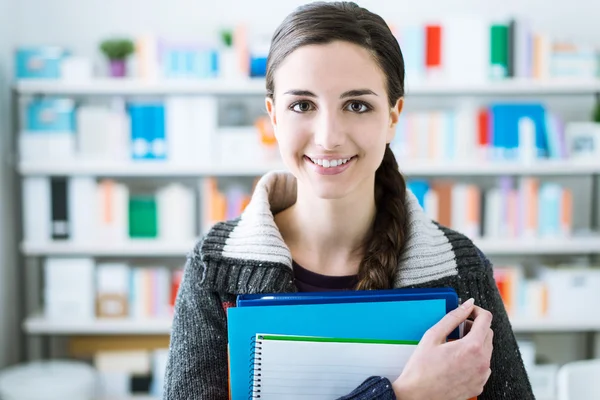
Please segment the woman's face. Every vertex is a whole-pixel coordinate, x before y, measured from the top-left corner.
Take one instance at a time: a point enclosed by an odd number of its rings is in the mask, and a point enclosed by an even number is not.
[[[369,52],[360,46],[346,42],[337,41],[328,44],[303,46],[291,53],[279,66],[274,75],[274,102],[267,97],[266,104],[275,131],[283,161],[304,187],[310,189],[316,197],[331,199],[341,198],[351,194],[373,196],[375,172],[381,163],[386,145],[393,139],[398,118],[402,105],[402,98],[394,107],[390,107],[386,89],[386,77]]]

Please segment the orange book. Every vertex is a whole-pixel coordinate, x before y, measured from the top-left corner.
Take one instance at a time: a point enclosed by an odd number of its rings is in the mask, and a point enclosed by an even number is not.
[[[532,178],[525,178],[523,189],[525,191],[524,195],[524,210],[525,214],[524,227],[524,234],[527,236],[535,236],[538,229],[538,202],[539,180]]]
[[[564,234],[569,235],[572,229],[572,193],[570,189],[564,187],[562,195],[560,220],[561,228]]]
[[[467,224],[467,232],[470,237],[476,237],[479,235],[479,231],[481,214],[481,193],[479,187],[475,185],[469,185],[467,188],[467,210],[466,214]]]
[[[438,222],[442,225],[446,227],[452,227],[452,192],[453,184],[449,182],[438,181],[432,183],[432,189],[435,190],[438,195]]]

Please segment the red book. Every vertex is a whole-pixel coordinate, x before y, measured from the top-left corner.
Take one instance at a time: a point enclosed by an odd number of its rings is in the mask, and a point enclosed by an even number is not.
[[[175,305],[177,296],[179,288],[180,287],[183,276],[183,271],[184,270],[180,269],[179,270],[173,271],[172,275],[170,303],[171,309],[173,312]]]
[[[478,143],[480,147],[486,147],[490,145],[490,116],[489,111],[486,107],[480,110],[478,117]]]
[[[426,69],[441,67],[442,63],[442,27],[439,25],[428,25],[425,27],[426,31]]]

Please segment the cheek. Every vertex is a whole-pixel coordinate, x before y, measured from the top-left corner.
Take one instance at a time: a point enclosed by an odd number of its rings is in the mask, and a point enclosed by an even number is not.
[[[275,134],[279,144],[279,146],[287,152],[300,150],[299,148],[305,145],[306,141],[310,139],[310,134],[311,130],[309,121],[305,118],[284,111],[283,112],[279,111],[278,117],[277,128]]]
[[[358,119],[352,123],[352,130],[356,133],[355,137],[361,147],[366,150],[373,151],[377,154],[377,149],[385,147],[389,134],[389,130],[385,122],[379,117],[375,118],[368,118]]]

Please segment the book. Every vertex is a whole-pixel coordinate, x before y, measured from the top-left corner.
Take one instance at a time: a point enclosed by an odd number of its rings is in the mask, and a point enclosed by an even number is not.
[[[253,399],[259,398],[264,400],[285,398],[290,400],[307,398],[328,400],[346,395],[371,376],[383,376],[393,382],[400,374],[416,348],[418,341],[349,339],[284,335],[257,334],[253,343],[252,376],[250,384]]]

